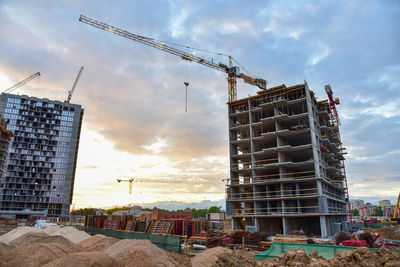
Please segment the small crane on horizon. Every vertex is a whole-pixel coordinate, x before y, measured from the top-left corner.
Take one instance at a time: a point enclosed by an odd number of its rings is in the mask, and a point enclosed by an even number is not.
[[[129,194],[132,194],[132,184],[134,180],[133,178],[122,180],[124,179],[118,179],[117,177],[117,181],[118,183],[123,182],[129,182]]]

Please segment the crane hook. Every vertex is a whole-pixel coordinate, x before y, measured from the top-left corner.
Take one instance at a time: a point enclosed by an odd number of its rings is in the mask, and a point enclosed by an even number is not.
[[[186,82],[185,80],[184,84],[186,88],[186,97],[185,101],[186,99],[185,112],[187,112],[187,87],[189,86],[189,82]]]

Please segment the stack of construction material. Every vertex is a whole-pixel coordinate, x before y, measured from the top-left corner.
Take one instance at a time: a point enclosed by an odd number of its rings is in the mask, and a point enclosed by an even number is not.
[[[285,235],[277,234],[275,237],[274,241],[277,242],[295,243],[302,243],[306,244],[308,239],[305,235]]]

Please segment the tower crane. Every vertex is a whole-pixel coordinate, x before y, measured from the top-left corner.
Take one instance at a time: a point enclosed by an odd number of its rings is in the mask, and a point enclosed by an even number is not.
[[[84,68],[82,65],[81,67],[74,83],[72,88],[68,92],[68,96],[66,101],[65,101],[66,103],[70,103],[70,101],[72,97],[72,95],[80,78],[82,72]]]
[[[37,77],[41,75],[40,72],[36,72],[36,73],[23,80],[9,88],[3,91],[2,93],[9,93],[14,90],[20,87]]]
[[[129,194],[132,194],[132,184],[134,180],[135,179],[131,178],[127,180],[117,179],[118,184],[119,183],[122,182],[129,182]]]
[[[109,32],[155,48],[180,57],[184,60],[192,62],[192,61],[217,70],[227,73],[228,89],[228,101],[231,102],[237,100],[237,78],[241,78],[247,83],[256,86],[261,89],[266,90],[267,85],[267,81],[264,79],[256,77],[252,77],[246,74],[240,72],[240,68],[237,66],[233,66],[232,62],[233,58],[231,56],[227,55],[229,59],[229,66],[221,63],[217,64],[213,62],[202,58],[177,49],[173,47],[166,45],[165,42],[151,38],[131,33],[127,31],[114,27],[103,22],[98,21],[85,16],[82,14],[78,20],[92,26]],[[184,46],[188,49],[192,47]],[[185,83],[186,86],[189,85]]]
[[[174,181],[162,179],[135,179],[132,177],[123,177],[126,178],[130,178],[128,179],[123,179],[117,178],[117,182],[119,183],[122,182],[129,182],[129,193],[132,194],[132,186],[133,182],[138,182],[151,183],[155,183],[174,184],[183,184],[186,182],[178,181]]]

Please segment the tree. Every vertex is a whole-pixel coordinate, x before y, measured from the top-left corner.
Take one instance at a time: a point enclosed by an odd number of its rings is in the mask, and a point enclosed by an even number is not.
[[[378,206],[376,210],[376,212],[375,216],[383,216],[384,213],[382,207]]]
[[[217,213],[221,212],[221,207],[213,206],[208,209],[208,213]]]
[[[351,211],[351,215],[354,216],[359,216],[359,210],[357,209],[352,209]]]
[[[72,215],[80,215],[80,216],[95,215],[96,213],[96,209],[92,208],[85,208],[77,210],[71,212]]]

